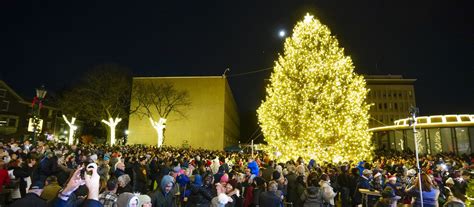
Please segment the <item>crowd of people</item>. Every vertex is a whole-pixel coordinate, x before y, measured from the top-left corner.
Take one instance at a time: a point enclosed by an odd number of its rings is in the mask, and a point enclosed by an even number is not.
[[[313,160],[304,160],[300,158],[282,163],[271,160],[263,151],[252,157],[249,153],[216,151],[135,145],[120,146],[92,145],[68,145],[53,142],[47,143],[39,141],[33,144],[28,141],[22,143],[12,140],[7,143],[0,143],[0,206],[8,205],[16,207],[48,206],[69,207],[81,206],[134,207],[214,206],[223,207],[280,207],[284,206],[305,207],[338,206],[420,206],[422,201],[425,207],[438,206],[466,206],[468,184],[471,176],[472,156],[464,155],[444,154],[421,156],[419,174],[413,152],[376,151],[373,160],[332,163],[319,163]]]

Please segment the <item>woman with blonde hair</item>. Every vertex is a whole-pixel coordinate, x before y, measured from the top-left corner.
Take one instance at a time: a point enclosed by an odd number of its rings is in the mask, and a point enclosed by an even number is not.
[[[421,200],[419,190],[419,184],[418,179],[419,178],[415,179],[415,185],[414,185],[410,188],[406,190],[406,192],[415,198],[414,206],[421,206],[421,202],[423,202],[423,206],[426,207],[438,207],[438,197],[440,193],[439,189],[436,188],[433,184],[432,180],[427,174],[423,173],[421,175],[421,182],[422,194],[423,200]]]

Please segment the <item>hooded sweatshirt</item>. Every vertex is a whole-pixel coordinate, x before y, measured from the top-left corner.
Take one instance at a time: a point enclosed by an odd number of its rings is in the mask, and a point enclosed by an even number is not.
[[[132,199],[137,199],[138,201],[138,197],[131,193],[127,192],[125,193],[120,194],[117,200],[117,207],[129,207],[129,204]]]
[[[172,183],[174,187],[174,180],[172,176],[166,175],[162,178],[162,179],[160,183],[160,188],[151,194],[152,205],[155,207],[172,207],[176,206],[176,201],[175,203],[174,196],[175,192],[172,188],[171,191],[167,193],[166,193],[165,189],[168,184]]]

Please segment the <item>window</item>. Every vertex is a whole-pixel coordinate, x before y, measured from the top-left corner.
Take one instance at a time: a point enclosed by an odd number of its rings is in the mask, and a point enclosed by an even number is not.
[[[387,103],[384,103],[384,109],[387,109]]]
[[[470,149],[469,136],[467,127],[456,127],[455,129],[457,141],[458,154],[465,154],[463,153],[470,154]]]
[[[396,103],[394,103],[394,109],[397,110],[398,110],[398,104]]]
[[[383,104],[379,103],[379,109],[382,109],[382,105]]]
[[[17,125],[17,119],[13,118],[10,118],[8,121],[8,126],[11,127],[16,127]]]
[[[51,110],[48,110],[48,117],[51,118],[53,114],[53,110],[49,109]]]
[[[46,124],[46,128],[49,129],[53,128],[52,127],[52,122],[48,121]]]
[[[0,97],[2,98],[6,97],[6,89],[2,89],[4,88],[0,89]]]
[[[0,103],[0,111],[8,111],[9,107],[9,101],[2,101],[2,103]]]

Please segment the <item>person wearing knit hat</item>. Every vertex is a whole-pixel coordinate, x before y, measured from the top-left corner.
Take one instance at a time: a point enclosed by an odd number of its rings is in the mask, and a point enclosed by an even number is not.
[[[224,185],[229,181],[229,177],[227,173],[225,173],[221,176],[220,181],[220,183]]]
[[[120,194],[118,198],[116,203],[117,205],[117,207],[133,207],[138,205],[139,200],[137,196],[131,193],[127,192]]]
[[[138,198],[138,206],[136,207],[152,207],[151,198],[147,195],[139,195]]]

